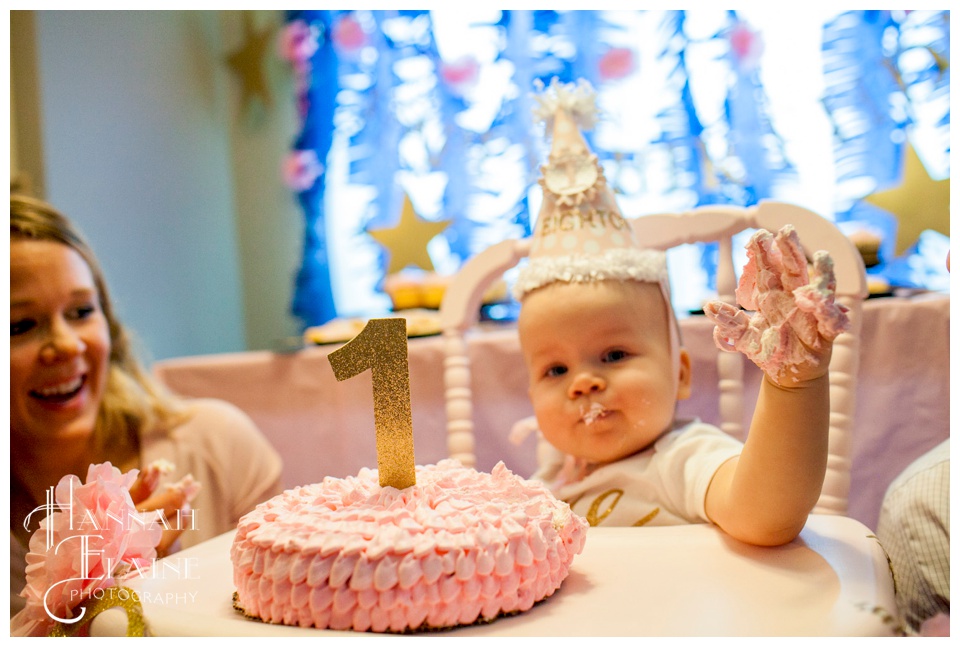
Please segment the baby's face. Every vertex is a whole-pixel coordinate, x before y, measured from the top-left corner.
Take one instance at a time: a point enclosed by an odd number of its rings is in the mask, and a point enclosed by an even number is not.
[[[564,452],[599,464],[619,460],[648,446],[672,424],[678,392],[685,397],[689,384],[689,360],[681,350],[681,377],[673,375],[668,331],[671,324],[659,286],[648,283],[607,281],[584,284],[555,283],[535,291],[524,299],[518,324],[521,347],[530,377],[529,392],[540,429],[549,442]]]

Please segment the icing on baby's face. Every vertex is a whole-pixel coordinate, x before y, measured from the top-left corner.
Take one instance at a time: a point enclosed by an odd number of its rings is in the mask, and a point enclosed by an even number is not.
[[[586,425],[591,425],[595,421],[601,418],[607,411],[605,407],[598,402],[594,401],[590,403],[589,409],[585,409],[585,404],[581,404],[581,410],[583,413],[582,419]]]
[[[672,425],[676,400],[689,394],[689,359],[682,350],[680,377],[674,374],[668,330],[672,324],[659,284],[628,281],[604,281],[578,284],[555,283],[534,291],[524,299],[518,324],[521,348],[529,373],[531,399],[541,432],[559,451],[596,463],[612,462],[643,450]]]

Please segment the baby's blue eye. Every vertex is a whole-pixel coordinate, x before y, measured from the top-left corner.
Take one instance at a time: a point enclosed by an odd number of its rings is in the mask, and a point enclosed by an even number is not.
[[[557,377],[565,374],[568,369],[564,366],[555,366],[548,368],[545,372],[545,376],[550,377]]]
[[[622,350],[613,350],[606,353],[603,357],[603,362],[616,362],[620,361],[624,359],[628,356],[627,352]]]

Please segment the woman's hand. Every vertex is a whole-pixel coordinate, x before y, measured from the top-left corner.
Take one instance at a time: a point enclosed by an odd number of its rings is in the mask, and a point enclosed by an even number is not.
[[[146,467],[130,489],[131,497],[139,512],[156,512],[158,516],[162,515],[163,522],[158,517],[158,522],[165,525],[160,541],[156,548],[158,558],[166,556],[172,546],[186,528],[182,522],[184,515],[190,511],[190,504],[199,491],[200,487],[189,474],[176,483],[158,489],[160,477],[173,467],[168,463],[159,461]]]
[[[807,263],[794,228],[788,224],[775,235],[765,230],[756,231],[747,245],[748,261],[741,276],[736,293],[737,300],[745,309],[755,311],[752,316],[733,306],[719,301],[709,302],[704,309],[706,315],[715,323],[714,338],[719,348],[727,352],[740,351],[761,368],[775,384],[787,387],[823,376],[828,370],[833,340],[849,326],[847,308],[835,301],[836,282],[831,258],[827,252],[819,251],[813,255],[812,271],[808,273]]]

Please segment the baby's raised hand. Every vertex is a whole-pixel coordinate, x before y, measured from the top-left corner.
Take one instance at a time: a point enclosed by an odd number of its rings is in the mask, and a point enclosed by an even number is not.
[[[716,300],[705,305],[705,314],[715,323],[714,338],[719,348],[727,352],[740,351],[753,361],[777,384],[788,386],[824,375],[828,368],[833,340],[848,327],[847,308],[835,301],[835,279],[832,260],[827,252],[821,251],[814,253],[811,270],[808,274],[807,263],[794,228],[787,224],[775,235],[765,230],[756,231],[746,246],[748,258],[736,291],[737,303],[754,312],[752,316],[731,305]]]

